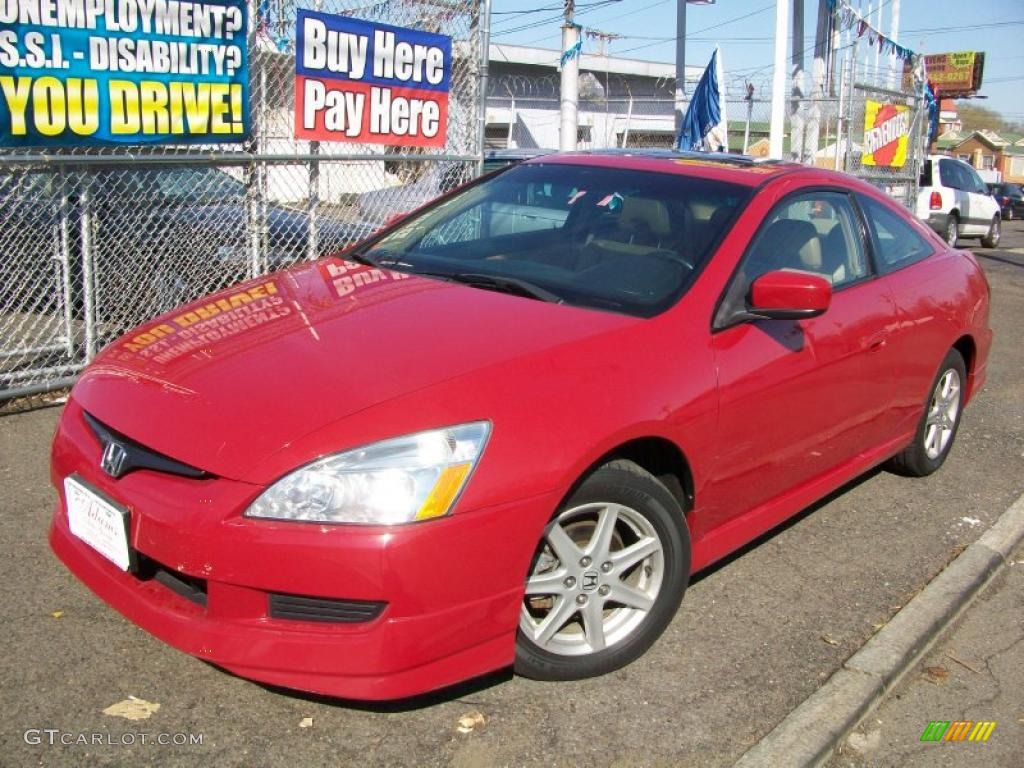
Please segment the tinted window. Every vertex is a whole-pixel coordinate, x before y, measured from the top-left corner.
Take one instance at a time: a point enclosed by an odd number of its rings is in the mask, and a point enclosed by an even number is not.
[[[836,193],[817,193],[792,198],[777,208],[767,219],[747,255],[744,266],[749,281],[768,271],[780,269],[793,269],[815,273],[827,278],[836,289],[868,275],[868,268],[854,213],[845,194]]]
[[[967,166],[961,166],[961,171],[964,175],[965,179],[965,189],[968,191],[988,195],[987,187],[975,170],[971,167]]]
[[[933,249],[928,240],[915,229],[913,225],[887,206],[871,198],[859,196],[859,200],[866,215],[873,240],[879,270],[884,274],[919,261],[932,253]]]
[[[752,192],[745,187],[694,177],[620,169],[550,164],[524,164],[457,192],[415,217],[406,220],[353,255],[399,271],[429,274],[482,285],[481,276],[526,282],[568,303],[650,316],[666,309],[682,295]]]
[[[960,165],[953,161],[944,159],[939,161],[940,174],[942,186],[955,189],[966,189],[967,185]]]
[[[789,269],[813,273],[827,278],[836,290],[869,276],[870,269],[862,243],[861,230],[855,213],[845,193],[818,192],[789,198],[773,210],[762,224],[743,259],[716,317],[715,327],[726,327],[738,316],[747,310],[746,300],[753,282],[762,275],[775,270]]]
[[[925,160],[923,163],[919,182],[921,187],[928,187],[932,186],[932,160]]]

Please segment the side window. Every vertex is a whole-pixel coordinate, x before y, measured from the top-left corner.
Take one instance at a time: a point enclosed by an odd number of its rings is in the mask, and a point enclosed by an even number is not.
[[[845,194],[825,192],[791,198],[773,212],[762,227],[745,259],[745,268],[750,280],[766,272],[778,269],[793,269],[811,272],[828,278],[835,289],[868,275],[867,262],[853,211]]]
[[[857,218],[846,193],[818,192],[789,198],[774,209],[762,224],[743,259],[716,317],[715,327],[725,327],[735,315],[747,309],[746,300],[753,280],[768,272],[785,269],[809,272],[828,278],[835,291],[868,276],[870,271]]]
[[[930,255],[934,250],[924,236],[915,230],[911,224],[901,219],[899,215],[880,202],[864,196],[857,196],[865,212],[873,239],[879,272],[887,273],[914,263]]]
[[[962,170],[967,178],[967,190],[971,192],[983,194],[988,194],[986,185],[981,179],[977,172],[972,168],[963,168]]]
[[[963,189],[963,180],[961,176],[959,165],[951,160],[943,159],[939,161],[940,176],[942,186],[954,189]]]

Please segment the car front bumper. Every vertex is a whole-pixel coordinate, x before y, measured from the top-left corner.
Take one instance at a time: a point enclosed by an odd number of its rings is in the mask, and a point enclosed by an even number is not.
[[[68,568],[95,593],[135,623],[172,646],[242,676],[270,684],[352,699],[398,699],[442,687],[512,664],[525,575],[541,531],[559,498],[553,494],[427,522],[394,528],[326,525],[251,520],[240,515],[261,488],[221,478],[197,480],[140,470],[113,481],[98,469],[100,448],[73,399],[68,404],[54,440],[51,475],[59,495],[50,532],[51,547]],[[130,511],[129,542],[148,568],[137,573],[122,571],[69,531],[62,480],[71,473]],[[301,596],[346,604],[354,600],[383,604],[371,619],[355,621],[311,620],[272,616],[271,595]],[[169,586],[177,580],[194,588],[191,596]]]

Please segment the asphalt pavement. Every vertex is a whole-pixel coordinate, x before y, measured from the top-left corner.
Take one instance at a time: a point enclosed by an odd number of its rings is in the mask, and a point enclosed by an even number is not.
[[[828,768],[928,768],[974,766],[993,768],[1019,768],[1024,762],[1024,634],[1024,547],[1018,549],[984,594],[913,669],[885,702],[851,734],[828,763]],[[932,722],[943,723],[938,741],[922,740]],[[956,728],[956,722],[971,724]]]
[[[7,635],[0,667],[0,765],[390,765],[729,766],[825,681],[941,569],[983,532],[1024,489],[1024,346],[1019,342],[1024,312],[1024,223],[1007,222],[1000,251],[978,251],[992,285],[995,338],[987,387],[965,414],[959,438],[943,470],[927,480],[913,480],[873,471],[695,580],[667,633],[640,661],[612,675],[588,681],[546,684],[500,674],[418,700],[371,706],[269,689],[223,672],[160,643],[115,613],[69,575],[46,548],[46,532],[54,496],[47,476],[48,445],[59,410],[52,408],[0,418],[0,617]],[[991,693],[957,688],[963,679],[981,685],[967,668],[942,656],[947,646],[939,644],[923,665],[946,667],[949,677],[933,685],[909,675],[904,692],[871,715],[883,721],[877,746],[856,755],[845,744],[834,765],[932,765],[918,756],[920,733],[929,720],[994,718],[999,722],[986,744],[934,744],[959,765],[990,764],[970,761],[1023,732],[1017,716],[973,706]],[[1013,641],[1011,622],[1022,614],[1016,565],[963,618],[948,642],[958,659],[982,670],[986,659],[1019,659],[1000,647]],[[134,696],[160,708],[134,703],[150,716],[135,722],[103,711]],[[1021,701],[1018,677],[994,678],[1008,704]],[[949,699],[915,699],[916,687],[949,695]],[[862,735],[874,745],[870,718]],[[459,720],[469,715],[467,733],[459,732]]]

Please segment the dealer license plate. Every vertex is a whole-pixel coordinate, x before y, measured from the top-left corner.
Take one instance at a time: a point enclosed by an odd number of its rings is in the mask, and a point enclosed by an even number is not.
[[[129,525],[129,513],[99,495],[74,477],[68,476],[64,481],[70,531],[122,570],[129,570],[132,559],[128,541]]]

